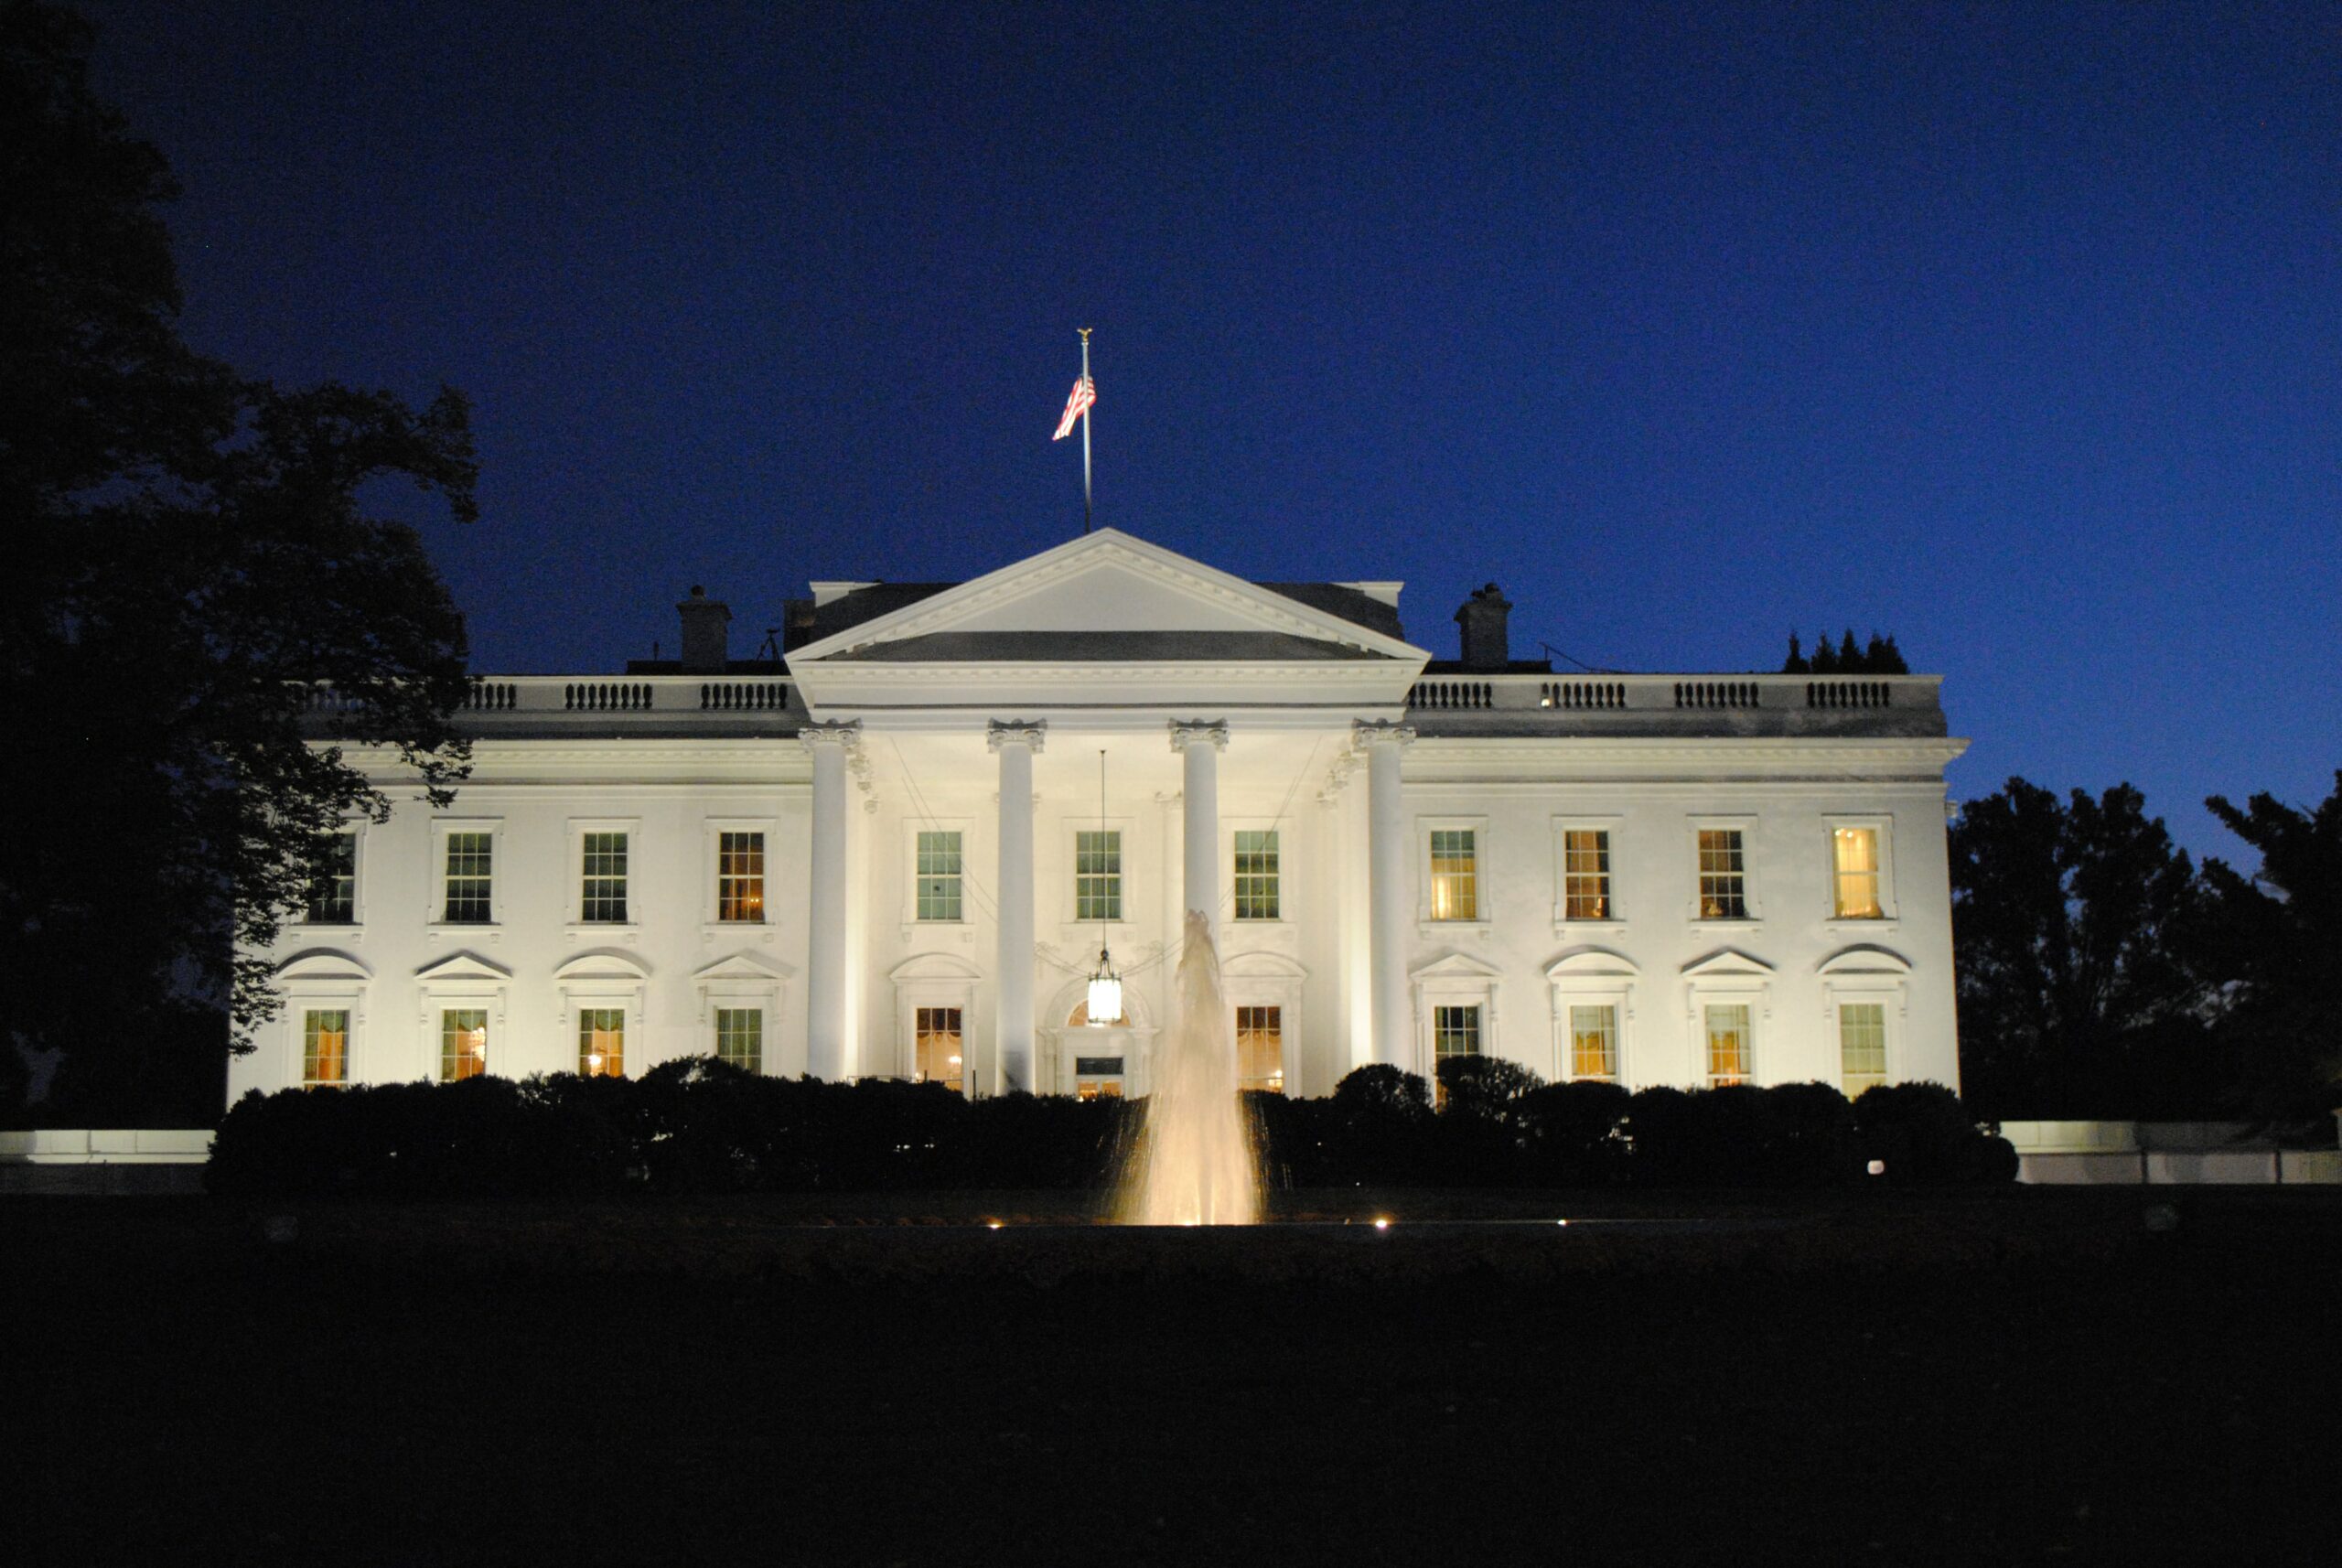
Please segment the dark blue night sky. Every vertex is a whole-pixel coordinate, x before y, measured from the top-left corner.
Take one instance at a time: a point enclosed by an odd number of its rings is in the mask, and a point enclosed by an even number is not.
[[[2013,771],[2057,788],[2134,781],[2193,848],[2233,849],[2197,803],[2208,792],[2322,799],[2342,757],[2342,11],[2331,5],[865,5],[238,3],[99,3],[98,87],[171,156],[188,189],[174,213],[192,342],[257,373],[429,392],[444,379],[476,399],[484,521],[430,528],[485,670],[607,670],[674,638],[672,603],[694,581],[728,598],[749,644],[808,577],[962,578],[1080,531],[1080,452],[1047,439],[1094,327],[1099,520],[1253,578],[1403,578],[1409,634],[1445,657],[1457,603],[1492,578],[1515,600],[1515,649],[1632,670],[1774,669],[1791,628],[1894,631],[1975,746],[1951,771],[1956,794],[1984,794]]]

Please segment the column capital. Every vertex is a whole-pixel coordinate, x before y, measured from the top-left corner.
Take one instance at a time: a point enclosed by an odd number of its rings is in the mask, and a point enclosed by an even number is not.
[[[998,753],[1004,745],[1014,742],[1026,745],[1031,752],[1037,754],[1045,748],[1047,721],[1012,721],[992,720],[987,725],[987,743],[989,750]]]
[[[1172,720],[1168,725],[1170,748],[1176,753],[1185,753],[1192,744],[1209,744],[1214,751],[1225,751],[1229,739],[1229,728],[1225,720],[1197,720],[1187,721]]]
[[[1360,748],[1381,743],[1394,743],[1402,746],[1411,745],[1416,738],[1416,732],[1413,725],[1402,721],[1376,720],[1354,720],[1352,729],[1352,744]]]
[[[862,736],[862,721],[855,720],[809,722],[800,728],[797,738],[808,752],[823,744],[837,744],[851,755],[859,752]]]

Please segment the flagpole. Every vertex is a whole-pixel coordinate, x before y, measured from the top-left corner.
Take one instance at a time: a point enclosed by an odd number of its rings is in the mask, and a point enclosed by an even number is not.
[[[1092,510],[1090,458],[1090,407],[1085,407],[1081,416],[1084,459],[1084,535],[1090,533]],[[1086,384],[1090,378],[1089,360],[1089,340],[1091,328],[1078,329],[1081,339],[1082,350],[1082,379]]]

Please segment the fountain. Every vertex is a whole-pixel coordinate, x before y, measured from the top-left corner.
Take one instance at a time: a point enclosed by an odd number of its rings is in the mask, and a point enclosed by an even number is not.
[[[1176,971],[1173,1026],[1155,1061],[1144,1119],[1121,1192],[1117,1216],[1122,1223],[1142,1225],[1252,1224],[1260,1221],[1261,1186],[1255,1140],[1237,1084],[1234,1043],[1210,923],[1201,913],[1187,913],[1183,950]]]

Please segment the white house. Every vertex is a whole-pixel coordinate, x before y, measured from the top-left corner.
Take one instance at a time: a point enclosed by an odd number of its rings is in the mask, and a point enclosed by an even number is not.
[[[1437,663],[1402,634],[1398,582],[1256,584],[1108,529],[961,584],[819,583],[790,607],[783,653],[728,658],[725,607],[698,595],[682,606],[683,658],[609,676],[481,677],[467,707],[477,767],[449,810],[414,805],[349,832],[344,865],[274,951],[287,1008],[231,1074],[230,1096],[298,1084],[642,1069],[685,1054],[719,1053],[767,1073],[927,1078],[972,1092],[1144,1093],[1187,907],[1215,922],[1246,1082],[1316,1096],[1359,1064],[1386,1061],[1428,1076],[1443,1054],[1493,1052],[1552,1078],[1611,1078],[1627,1085],[1957,1080],[1943,769],[1965,744],[1947,736],[1936,676],[1569,675],[1509,659],[1494,585],[1460,609],[1464,658]],[[1104,950],[1124,983],[1122,1016],[1092,1021],[1085,988]],[[332,693],[319,695],[317,736],[333,736]],[[390,757],[360,758],[398,783]]]

